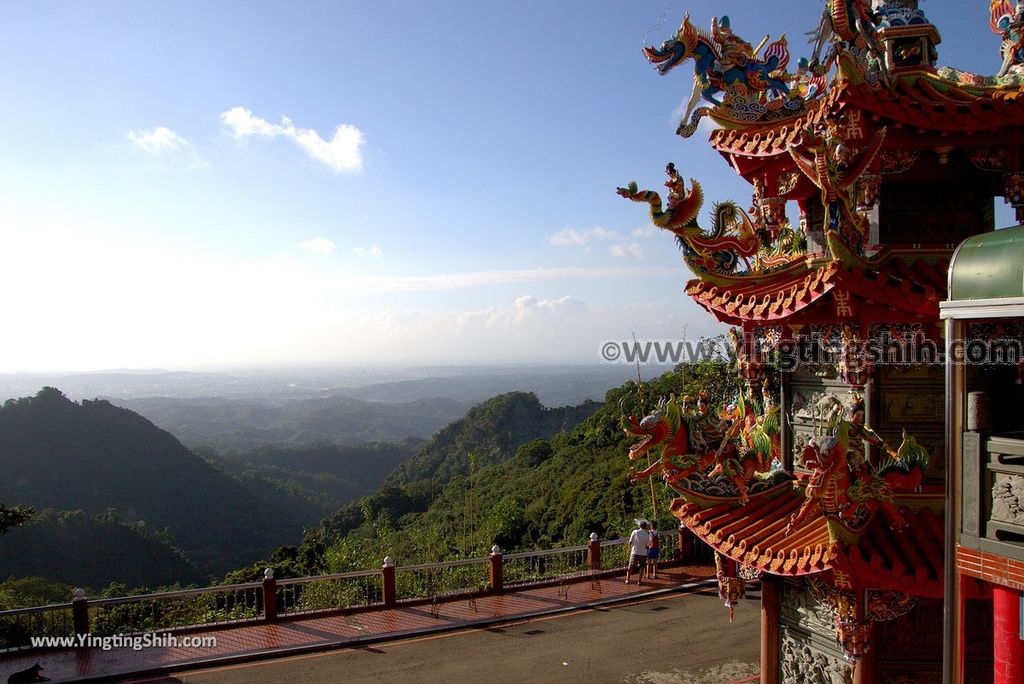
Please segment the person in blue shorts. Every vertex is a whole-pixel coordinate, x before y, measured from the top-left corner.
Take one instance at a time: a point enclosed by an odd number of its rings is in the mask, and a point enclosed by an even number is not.
[[[650,579],[656,579],[657,571],[657,562],[660,555],[660,537],[658,532],[652,523],[650,531],[650,538],[647,555],[646,570],[647,577]]]

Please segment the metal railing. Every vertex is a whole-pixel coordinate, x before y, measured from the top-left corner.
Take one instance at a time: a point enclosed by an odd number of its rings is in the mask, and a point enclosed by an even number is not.
[[[591,567],[588,561],[589,545],[518,553],[504,556],[503,562],[504,586],[512,586],[587,575],[600,569]]]
[[[92,600],[88,600],[88,618],[89,632],[94,635],[103,636],[152,632],[174,628],[216,625],[256,619],[263,614],[264,603],[261,583],[246,583],[131,596]]]
[[[0,611],[0,652],[7,649],[27,647],[32,637],[67,637],[75,634],[71,603],[65,603]]]
[[[86,600],[83,593],[70,603],[0,611],[0,652],[28,648],[32,637],[54,636],[135,634],[243,622],[324,611],[392,606],[399,602],[434,600],[457,595],[473,596],[486,591],[500,591],[505,587],[561,580],[565,582],[625,566],[624,540],[597,541],[596,534],[588,545],[503,555],[496,546],[490,557],[396,567],[387,558],[383,569],[277,580],[269,569],[264,581],[121,597]],[[677,536],[673,533],[661,535],[662,560],[674,559]]]
[[[396,567],[396,601],[431,599],[462,593],[482,592],[488,589],[490,580],[489,571],[491,561],[489,557],[482,557],[438,563]]]
[[[383,602],[382,571],[372,570],[281,580],[276,583],[277,611],[279,615],[293,615],[325,610],[332,610],[368,606]]]

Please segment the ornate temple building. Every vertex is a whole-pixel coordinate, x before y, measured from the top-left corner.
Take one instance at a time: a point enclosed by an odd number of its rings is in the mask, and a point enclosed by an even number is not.
[[[648,206],[653,224],[674,234],[693,275],[685,292],[717,320],[732,326],[732,348],[747,390],[720,407],[701,397],[668,397],[643,421],[630,416],[625,429],[641,439],[629,454],[660,457],[633,478],[661,476],[677,494],[672,510],[684,527],[716,551],[721,595],[731,612],[751,579],[761,579],[761,682],[1024,682],[1024,651],[1021,591],[1024,587],[1024,439],[1024,365],[1020,364],[1024,315],[1024,227],[995,230],[994,202],[1006,200],[1024,224],[1024,11],[1007,0],[977,4],[993,30],[993,77],[937,66],[941,34],[914,0],[827,0],[808,57],[794,61],[785,38],[755,46],[738,36],[726,16],[699,26],[687,15],[675,35],[644,53],[661,74],[694,70],[694,91],[678,133],[685,138],[710,130],[710,143],[753,189],[749,210],[729,201],[716,203],[705,226],[701,183],[684,177],[685,163],[667,165],[666,197],[631,183],[617,193]]]

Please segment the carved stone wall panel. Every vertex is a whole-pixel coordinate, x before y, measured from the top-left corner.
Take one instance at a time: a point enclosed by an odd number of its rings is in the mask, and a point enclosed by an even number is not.
[[[1024,476],[1002,473],[995,473],[992,488],[992,506],[989,520],[1024,526]]]
[[[898,388],[884,387],[880,388],[881,407],[879,429],[885,430],[897,428],[912,431],[914,426],[925,424],[929,427],[941,424],[944,418],[944,395],[939,391],[925,386],[913,388],[907,387]]]
[[[822,648],[822,644],[808,634],[794,629],[783,628],[780,632],[782,641],[780,648],[780,683],[785,684],[853,684],[853,671],[851,665],[838,653]]]
[[[802,366],[789,375],[788,393],[790,398],[788,405],[788,420],[783,421],[783,430],[788,431],[788,444],[792,445],[791,453],[794,464],[808,441],[815,433],[815,429],[822,424],[826,415],[835,401],[846,403],[849,393],[847,386],[837,378],[834,372],[825,372],[825,369],[815,369]],[[802,470],[796,465],[796,470]]]
[[[783,584],[782,596],[780,602],[780,624],[800,629],[804,631],[813,632],[833,641],[835,640],[834,624],[835,614],[830,607],[815,600],[803,581],[788,581]]]
[[[834,625],[835,613],[825,604],[817,602],[803,581],[791,580],[783,583],[780,601],[780,681],[784,684],[852,684],[852,669],[844,658],[836,640]]]

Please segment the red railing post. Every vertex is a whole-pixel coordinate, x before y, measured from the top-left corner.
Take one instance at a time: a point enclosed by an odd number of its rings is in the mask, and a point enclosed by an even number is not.
[[[391,557],[385,557],[383,561],[382,574],[383,604],[388,607],[392,607],[396,605],[396,569],[393,561]]]
[[[269,622],[276,621],[278,616],[277,595],[277,585],[273,569],[268,567],[264,570],[263,589],[264,619]]]
[[[74,594],[72,605],[73,628],[76,635],[85,635],[89,634],[90,627],[89,623],[88,602],[83,588],[76,588]]]
[[[601,568],[601,547],[599,538],[597,533],[591,533],[588,549],[588,561],[589,569],[593,571],[599,571]]]
[[[491,550],[490,559],[490,587],[492,592],[501,592],[503,589],[503,557],[501,549],[498,545],[494,545]]]

